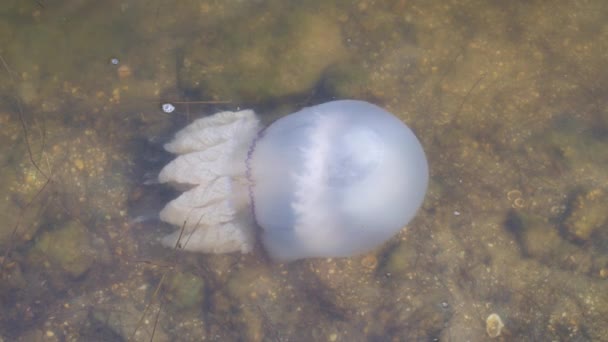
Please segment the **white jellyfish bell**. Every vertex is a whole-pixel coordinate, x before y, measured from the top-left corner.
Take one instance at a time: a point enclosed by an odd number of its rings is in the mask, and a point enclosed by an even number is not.
[[[197,120],[177,133],[174,140],[164,146],[166,150],[179,156],[160,171],[160,183],[171,183],[187,190],[168,204],[160,213],[160,219],[181,228],[162,239],[163,245],[207,253],[250,252],[255,244],[257,232],[266,251],[275,260],[285,262],[310,257],[346,257],[369,251],[386,241],[403,228],[413,217],[423,201],[428,183],[428,166],[422,146],[412,131],[396,117],[376,105],[357,100],[340,100],[309,107],[279,119],[263,130],[254,111],[223,112]]]

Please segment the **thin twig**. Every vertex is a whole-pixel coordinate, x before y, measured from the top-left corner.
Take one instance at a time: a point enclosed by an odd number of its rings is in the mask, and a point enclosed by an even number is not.
[[[455,113],[456,115],[460,113],[465,103],[469,96],[472,92],[483,79],[485,78],[486,74],[487,73],[485,73],[480,76],[480,77],[470,88],[463,98],[463,99],[458,109]]]
[[[154,342],[153,341],[155,334],[156,329],[159,321],[160,314],[163,308],[163,303],[162,300],[159,304],[159,308],[156,314],[152,332],[150,338],[150,342]]]
[[[153,302],[153,300],[151,300],[146,306],[137,324],[136,324],[135,328],[133,332],[128,340],[133,341],[137,332],[142,325],[146,315],[149,311]],[[158,294],[160,291],[162,285],[166,277],[166,271],[161,277],[161,278],[153,294],[152,295],[152,299],[156,298],[157,298]],[[159,309],[159,310],[163,307],[160,307]]]

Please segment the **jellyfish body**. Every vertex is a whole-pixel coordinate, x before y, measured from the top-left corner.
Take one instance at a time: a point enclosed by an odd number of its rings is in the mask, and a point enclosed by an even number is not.
[[[345,257],[369,251],[392,237],[412,219],[424,199],[428,181],[428,168],[426,158],[420,143],[412,131],[396,117],[379,107],[363,101],[341,100],[306,108],[277,120],[266,129],[260,130],[258,119],[252,111],[225,112],[195,121],[177,134],[175,140],[164,147],[169,151],[180,155],[160,172],[159,180],[187,186],[188,190],[167,205],[160,214],[162,220],[185,228],[164,238],[163,243],[170,246],[181,245],[184,249],[206,252],[250,251],[255,243],[256,223],[260,228],[260,239],[269,255],[275,260],[286,261],[312,257]]]

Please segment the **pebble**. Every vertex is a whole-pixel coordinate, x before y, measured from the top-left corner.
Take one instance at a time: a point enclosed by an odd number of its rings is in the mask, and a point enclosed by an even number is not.
[[[74,165],[78,170],[82,170],[84,167],[84,163],[81,159],[78,159],[74,160]]]
[[[161,107],[164,113],[171,113],[175,110],[175,106],[170,103],[163,103]]]
[[[119,78],[124,79],[129,77],[132,75],[132,71],[130,67],[127,65],[121,65],[118,69],[117,71]]]
[[[361,259],[361,265],[366,268],[369,269],[374,269],[376,268],[378,264],[378,260],[375,255],[367,255]]]

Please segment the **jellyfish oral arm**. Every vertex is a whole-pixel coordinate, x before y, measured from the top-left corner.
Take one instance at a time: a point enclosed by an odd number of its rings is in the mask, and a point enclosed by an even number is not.
[[[167,183],[188,189],[177,198],[168,203],[159,215],[161,220],[181,228],[161,239],[162,244],[169,247],[179,247],[186,250],[209,253],[249,252],[255,243],[253,219],[250,212],[246,188],[246,167],[245,162],[248,150],[259,131],[259,120],[251,109],[237,112],[223,112],[197,120],[177,133],[173,141],[165,145],[165,150],[178,155],[175,159],[163,168],[159,175],[159,183]]]

